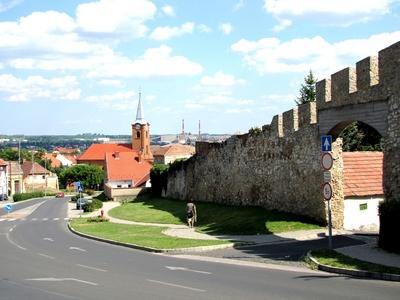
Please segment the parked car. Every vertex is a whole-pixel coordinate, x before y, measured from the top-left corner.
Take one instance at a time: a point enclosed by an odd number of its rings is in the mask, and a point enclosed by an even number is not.
[[[76,209],[78,209],[78,210],[82,208],[82,206],[88,203],[92,202],[92,200],[85,198],[79,198],[78,200],[77,198],[76,205]]]
[[[58,198],[63,198],[65,196],[64,192],[59,192],[57,193],[56,193],[55,197]]]

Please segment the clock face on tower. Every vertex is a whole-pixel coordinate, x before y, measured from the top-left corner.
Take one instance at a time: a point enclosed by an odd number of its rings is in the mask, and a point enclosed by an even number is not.
[[[138,122],[136,125],[135,123],[135,127],[138,131],[141,127],[141,126]]]

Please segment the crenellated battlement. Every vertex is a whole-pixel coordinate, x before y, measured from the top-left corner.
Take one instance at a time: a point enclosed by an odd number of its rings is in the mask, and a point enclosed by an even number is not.
[[[400,41],[380,51],[378,56],[374,56],[368,57],[356,63],[356,68],[349,67],[332,74],[330,79],[325,79],[316,83],[316,95],[317,109],[320,110],[352,104],[357,104],[378,101],[387,98],[387,91],[398,84],[398,78],[400,71],[395,62],[400,59]]]

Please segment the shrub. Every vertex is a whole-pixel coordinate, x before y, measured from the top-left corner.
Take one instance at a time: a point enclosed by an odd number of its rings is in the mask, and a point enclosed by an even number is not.
[[[76,202],[78,200],[79,196],[80,195],[74,195],[71,197],[71,201],[74,202]]]
[[[107,218],[103,218],[100,216],[96,216],[98,217],[92,217],[87,219],[87,222],[109,222],[109,219]]]
[[[93,199],[92,202],[84,204],[82,207],[83,211],[86,212],[93,212],[94,210],[102,208],[103,204],[100,200],[96,199]]]
[[[101,193],[95,197],[93,198],[96,199],[97,199],[103,202],[111,200],[105,195],[105,193],[103,192]]]
[[[380,230],[379,235],[378,246],[385,250],[397,253],[400,253],[400,240],[398,232],[398,221],[400,214],[400,201],[393,200],[391,201],[385,201],[381,203],[379,207],[380,223]]]
[[[90,196],[91,196],[96,192],[92,189],[86,189],[85,193]]]

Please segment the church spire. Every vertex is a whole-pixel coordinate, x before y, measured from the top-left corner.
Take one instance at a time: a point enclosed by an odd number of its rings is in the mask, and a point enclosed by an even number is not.
[[[139,98],[137,110],[136,119],[135,123],[145,124],[146,122],[143,115],[143,110],[141,100],[141,90],[139,90]]]

